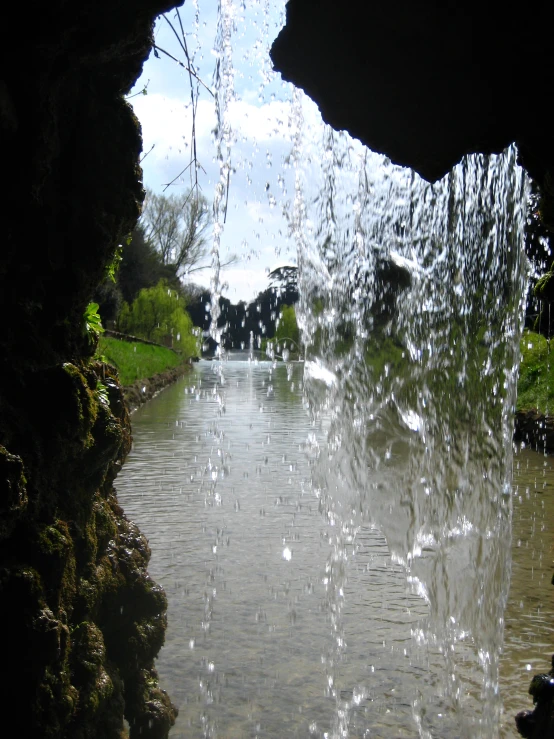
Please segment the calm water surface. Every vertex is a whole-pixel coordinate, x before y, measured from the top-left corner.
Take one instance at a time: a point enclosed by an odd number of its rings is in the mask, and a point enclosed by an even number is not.
[[[402,568],[392,563],[383,537],[370,527],[357,529],[345,551],[342,594],[332,587],[337,538],[333,519],[322,515],[316,491],[311,488],[311,467],[323,442],[322,430],[312,424],[302,400],[302,366],[236,361],[225,363],[222,375],[215,364],[202,362],[186,377],[137,412],[133,418],[134,448],[116,485],[127,515],[137,522],[150,541],[153,552],[149,573],[166,588],[169,602],[169,626],[165,645],[157,662],[162,682],[181,712],[171,737],[319,737],[336,732],[340,717],[348,717],[349,736],[394,739],[419,736],[411,704],[430,671],[440,673],[441,658],[429,646],[417,648],[412,637],[426,617],[426,604],[411,593]],[[514,481],[513,572],[502,667],[502,688],[506,717],[502,739],[515,739],[512,714],[531,705],[525,693],[533,671],[545,671],[553,644],[552,532],[554,476],[550,459],[525,451],[518,453]],[[435,726],[437,739],[456,734],[439,725]],[[337,628],[337,597],[341,599]]]

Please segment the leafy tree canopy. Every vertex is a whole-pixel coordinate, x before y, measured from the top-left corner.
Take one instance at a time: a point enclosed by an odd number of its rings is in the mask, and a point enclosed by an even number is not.
[[[294,306],[284,305],[281,309],[274,337],[277,343],[281,345],[281,348],[286,348],[293,352],[298,352],[300,347],[300,333],[296,318],[296,314]]]
[[[138,336],[159,343],[166,343],[181,351],[187,356],[197,356],[199,352],[198,340],[190,317],[185,309],[185,302],[179,292],[171,288],[166,281],[161,280],[156,286],[142,289],[131,305],[124,303],[119,318],[119,329],[125,333]]]

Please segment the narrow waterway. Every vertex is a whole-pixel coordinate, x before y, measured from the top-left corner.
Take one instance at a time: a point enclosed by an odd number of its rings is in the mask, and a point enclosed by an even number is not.
[[[120,502],[148,537],[153,551],[149,572],[166,590],[169,601],[169,626],[166,643],[157,663],[162,682],[181,711],[171,737],[320,737],[337,735],[338,727],[348,726],[348,736],[393,739],[420,736],[415,707],[421,686],[442,680],[444,658],[428,643],[418,644],[418,634],[427,616],[427,603],[412,593],[402,566],[392,563],[383,535],[366,525],[353,526],[346,536],[349,545],[337,563],[335,519],[311,485],[311,468],[324,446],[325,428],[314,426],[303,404],[301,364],[250,363],[243,360],[223,364],[200,362],[189,375],[141,409],[133,416],[134,448],[117,483]],[[547,667],[553,642],[552,534],[554,477],[550,459],[525,450],[516,457],[513,488],[513,570],[501,671],[505,718],[501,737],[515,738],[512,713],[529,706],[525,689],[532,674]],[[442,739],[458,736],[448,702],[438,687],[432,736]],[[333,568],[343,567],[340,594],[333,591]],[[479,693],[479,675],[475,675],[475,693]]]

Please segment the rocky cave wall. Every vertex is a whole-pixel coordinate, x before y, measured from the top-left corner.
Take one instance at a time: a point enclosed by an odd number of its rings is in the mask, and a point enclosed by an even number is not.
[[[154,17],[177,4],[168,0],[53,0],[49,3],[9,4],[3,11],[4,42],[0,51],[0,131],[4,193],[0,202],[3,243],[0,265],[0,302],[3,318],[0,330],[0,628],[3,637],[4,721],[24,737],[113,739],[125,736],[124,715],[129,723],[131,736],[166,737],[176,711],[159,685],[152,662],[164,640],[166,600],[162,589],[150,580],[146,570],[150,554],[146,540],[119,508],[112,483],[131,445],[130,425],[118,382],[109,368],[91,360],[96,340],[84,323],[84,311],[116,248],[137,221],[143,196],[139,158],[141,147],[140,127],[124,97],[136,79],[151,48]]]

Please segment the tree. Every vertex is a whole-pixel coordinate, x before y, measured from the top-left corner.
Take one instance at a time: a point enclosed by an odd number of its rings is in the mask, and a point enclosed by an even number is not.
[[[298,267],[290,265],[285,265],[270,272],[269,277],[269,286],[277,292],[279,298],[287,305],[292,305],[298,302],[299,297],[298,288]]]
[[[197,356],[199,352],[198,339],[190,317],[186,311],[183,298],[162,279],[156,286],[142,289],[131,305],[124,303],[119,318],[119,327],[121,331],[160,343],[169,343],[188,356]]]
[[[205,262],[208,252],[208,238],[211,225],[210,213],[206,198],[197,192],[190,191],[186,193],[167,196],[155,193],[147,188],[143,211],[140,221],[146,242],[150,243],[161,257],[162,263],[172,268],[178,277],[182,277],[200,269],[204,269],[208,266]]]
[[[143,228],[139,223],[132,232],[130,241],[123,245],[121,260],[116,276],[117,284],[125,301],[131,304],[142,288],[154,287],[163,278],[168,285],[174,289],[178,289],[180,283],[172,267],[163,263],[160,255],[150,242],[146,240]]]
[[[116,321],[123,302],[122,294],[117,282],[106,277],[98,286],[95,291],[93,297],[93,301],[99,304],[98,311],[105,327],[108,321]]]
[[[286,349],[294,353],[300,352],[300,333],[298,325],[294,306],[284,305],[281,310],[274,338],[278,346],[281,345],[281,350]]]

